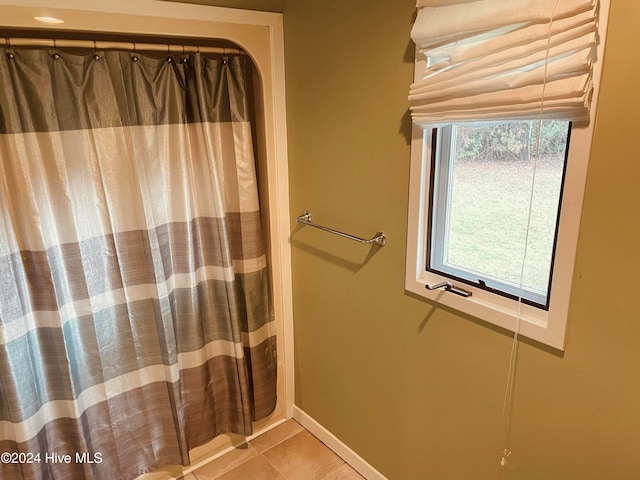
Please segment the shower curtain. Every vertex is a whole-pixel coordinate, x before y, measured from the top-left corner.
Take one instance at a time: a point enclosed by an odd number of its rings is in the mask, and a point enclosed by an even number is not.
[[[7,50],[0,57],[0,451],[0,479],[110,480],[127,479],[168,464],[189,464],[188,450],[224,432],[250,435],[253,421],[273,411],[276,399],[276,340],[259,209],[247,95],[245,56],[206,57],[200,54],[156,57],[133,52],[105,51],[83,54],[37,49]]]

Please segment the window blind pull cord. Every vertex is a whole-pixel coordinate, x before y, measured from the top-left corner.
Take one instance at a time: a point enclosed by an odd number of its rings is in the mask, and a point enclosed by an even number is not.
[[[541,133],[543,120],[545,99],[551,42],[552,29],[559,0],[555,0],[549,21],[543,79],[538,120],[538,129],[536,137],[536,148],[530,195],[523,256],[521,267],[519,286],[520,290],[516,323],[510,355],[503,407],[504,429],[504,446],[500,463],[501,467],[506,467],[509,458],[512,454],[510,448],[511,428],[513,413],[512,405],[515,385],[518,350],[518,339],[522,315],[522,296],[524,288],[524,274],[528,251],[528,245],[532,214],[534,190],[540,151]]]

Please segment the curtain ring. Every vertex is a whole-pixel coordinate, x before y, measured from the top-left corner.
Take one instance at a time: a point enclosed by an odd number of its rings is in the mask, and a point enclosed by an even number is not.
[[[137,53],[137,47],[135,42],[132,42],[133,48],[132,50],[133,54],[132,59],[135,63],[136,62],[140,59],[139,58],[136,53]]]
[[[136,55],[137,51],[136,43],[134,42],[132,42],[133,47],[132,50],[133,56],[131,57],[134,62],[137,62],[139,59],[140,58]]]
[[[53,38],[53,46],[54,52],[52,56],[54,60],[58,60],[60,58],[60,54],[56,51],[57,49],[57,42],[55,38]]]
[[[12,51],[11,53],[11,44],[10,37],[7,36],[6,38],[7,48],[7,56],[10,60],[14,58],[14,55]]]
[[[97,53],[97,45],[96,40],[93,40],[94,46],[94,54],[93,59],[96,61],[100,60],[100,56]]]
[[[184,44],[182,44],[182,55],[181,62],[182,64],[186,64],[188,61],[188,57],[186,53],[186,49]]]

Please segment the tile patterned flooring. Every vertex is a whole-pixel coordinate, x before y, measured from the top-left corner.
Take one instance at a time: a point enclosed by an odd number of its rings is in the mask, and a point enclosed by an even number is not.
[[[184,477],[185,480],[363,480],[363,477],[294,420],[290,420],[219,458],[201,467]]]

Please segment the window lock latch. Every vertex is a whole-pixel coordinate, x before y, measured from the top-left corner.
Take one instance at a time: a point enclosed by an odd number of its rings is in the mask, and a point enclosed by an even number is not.
[[[444,288],[444,290],[461,296],[466,298],[472,296],[472,292],[461,288],[454,285],[449,281],[446,281],[433,285],[426,284],[425,287],[429,290],[435,290],[440,288]]]

